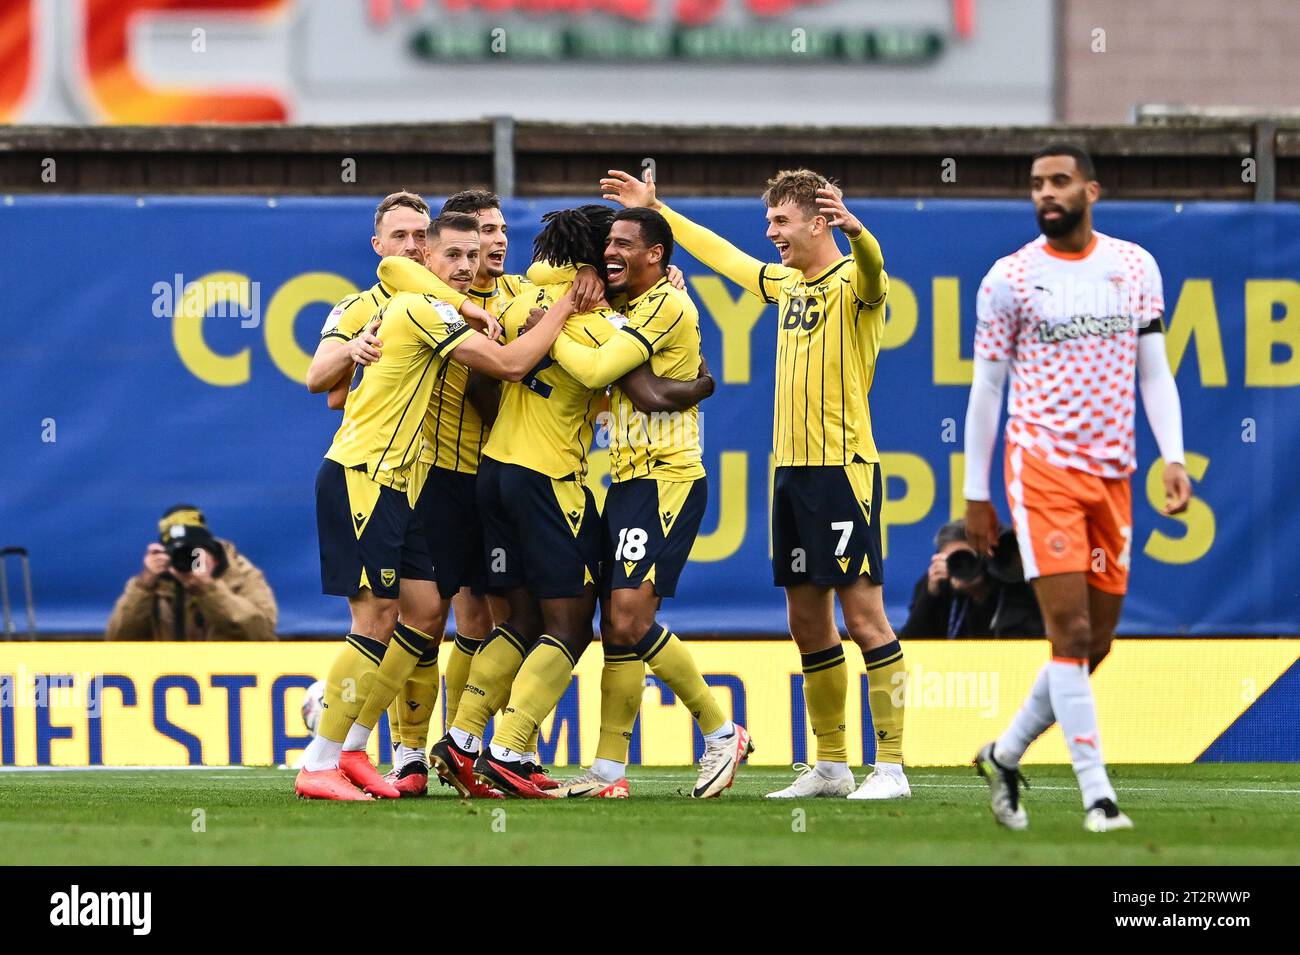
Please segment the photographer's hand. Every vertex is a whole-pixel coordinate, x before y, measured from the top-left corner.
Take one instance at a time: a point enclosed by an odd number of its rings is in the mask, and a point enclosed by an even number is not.
[[[212,556],[208,551],[198,547],[194,552],[193,562],[188,572],[174,566],[171,571],[179,579],[186,590],[198,593],[203,593],[212,587],[214,583],[212,572],[215,563]]]
[[[949,577],[947,560],[946,556],[940,553],[935,553],[932,557],[927,576],[927,592],[932,596],[938,596],[943,582],[948,581]]]
[[[161,543],[153,542],[147,546],[139,581],[145,586],[153,586],[161,575],[169,569],[169,560],[165,549]]]

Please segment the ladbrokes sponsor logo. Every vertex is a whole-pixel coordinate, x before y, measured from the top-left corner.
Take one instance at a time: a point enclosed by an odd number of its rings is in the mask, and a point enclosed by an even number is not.
[[[150,934],[152,899],[150,892],[82,892],[75,883],[68,892],[56,892],[51,897],[50,924],[56,926],[129,926],[137,936]]]

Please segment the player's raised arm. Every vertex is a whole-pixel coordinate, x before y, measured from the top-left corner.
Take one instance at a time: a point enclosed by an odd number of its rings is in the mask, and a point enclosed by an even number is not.
[[[883,253],[877,240],[847,208],[842,198],[834,189],[822,188],[817,190],[817,204],[831,226],[840,229],[849,240],[856,267],[852,283],[854,292],[861,302],[873,308],[882,303],[887,289],[887,277],[884,271]]]
[[[377,272],[379,279],[394,290],[430,295],[452,305],[470,325],[494,340],[500,336],[501,329],[494,316],[461,293],[453,289],[432,272],[405,256],[387,256],[381,259]]]
[[[717,234],[674,211],[657,199],[652,173],[647,168],[644,180],[639,180],[624,171],[610,170],[600,183],[603,198],[618,202],[628,208],[639,207],[650,208],[662,214],[672,228],[674,239],[693,256],[708,267],[756,296],[764,297],[761,284],[765,268],[770,273],[783,267],[767,265],[743,252]]]
[[[502,380],[519,381],[538,364],[551,348],[572,311],[572,299],[567,295],[556,302],[536,325],[505,346],[471,335],[460,342],[452,351],[452,357],[472,369]]]

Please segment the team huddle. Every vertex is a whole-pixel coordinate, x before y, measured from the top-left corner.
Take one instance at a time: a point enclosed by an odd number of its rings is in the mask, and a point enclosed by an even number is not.
[[[325,324],[306,382],[344,416],[317,476],[316,498],[323,590],[348,599],[352,627],[325,680],[323,712],[295,784],[301,797],[349,800],[423,795],[431,769],[465,798],[627,798],[627,757],[648,669],[687,706],[705,742],[692,797],[715,798],[729,788],[753,746],[746,728],[726,717],[684,642],[656,619],[663,599],[675,595],[709,499],[698,410],[715,388],[701,352],[699,314],[671,260],[675,246],[771,305],[778,314],[773,430],[772,541],[774,583],[785,590],[790,633],[798,649],[817,759],[773,798],[898,799],[912,793],[903,768],[905,658],[884,611],[881,524],[884,485],[867,403],[883,333],[889,283],[879,242],[847,208],[837,185],[803,168],[776,174],[763,196],[778,264],[756,260],[658,200],[653,180],[612,170],[600,185],[605,200],[545,215],[527,275],[506,275],[507,229],[496,195],[475,189],[451,196],[436,216],[411,192],[389,195],[376,210],[372,248],[381,257],[376,285],[339,303]],[[1100,541],[1127,569],[1128,475],[1131,471],[1134,366],[1166,463],[1167,511],[1187,505],[1176,392],[1157,429],[1138,331],[1160,330],[1161,301],[1144,300],[1141,322],[1043,339],[1014,303],[997,306],[1008,318],[995,326],[982,297],[977,355],[1014,368],[1007,485],[1028,577],[1035,577],[1055,655],[1012,729],[975,760],[991,784],[995,818],[1014,829],[1028,824],[1019,800],[1019,755],[1053,721],[1091,745],[1071,744],[1091,829],[1128,826],[1105,777],[1087,675],[1109,648],[1126,580],[1112,568],[1095,581],[1075,554]],[[568,688],[575,665],[594,640],[597,610],[603,658],[599,744],[591,767],[566,783],[551,778],[539,763],[538,730]],[[837,600],[848,636],[862,651],[875,747],[874,765],[860,784],[850,768],[845,717],[849,667],[834,614]],[[968,472],[968,529],[980,553],[998,536],[986,489],[992,447],[967,413]],[[1108,351],[1096,402],[1045,412],[1055,389],[1072,389],[1042,350],[1067,351],[1073,369],[1099,341]],[[1035,199],[1044,233],[1091,231],[1090,201],[1042,197],[1035,177]],[[1138,247],[1108,239],[1105,263],[1083,250],[1071,260],[1090,271],[1127,267],[1141,281],[1156,268]],[[601,514],[588,485],[588,456],[598,424],[609,432],[610,487]],[[365,752],[370,736],[386,710],[394,736],[393,772],[382,777]],[[1028,477],[1032,469],[1077,470],[1077,480],[1044,501],[1051,476]],[[441,678],[445,682],[446,734],[427,745]],[[1019,361],[1049,367],[1033,397],[1019,391],[1030,377]],[[1061,417],[1069,417],[1071,460],[1053,453]],[[441,675],[438,651],[453,607],[457,630]],[[1077,179],[1096,186],[1082,159],[1048,150],[1078,164]],[[1106,420],[1087,441],[1088,414]],[[1025,280],[1014,265],[1009,299]],[[1091,501],[1068,512],[1060,497]]]

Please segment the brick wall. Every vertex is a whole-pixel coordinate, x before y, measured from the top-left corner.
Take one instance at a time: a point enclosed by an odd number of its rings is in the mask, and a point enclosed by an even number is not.
[[[1062,81],[1059,93],[1062,120],[1074,123],[1127,123],[1136,104],[1158,102],[1197,106],[1234,106],[1300,109],[1300,0],[1063,0],[1061,25]],[[1092,52],[1093,29],[1105,29],[1106,52]]]

